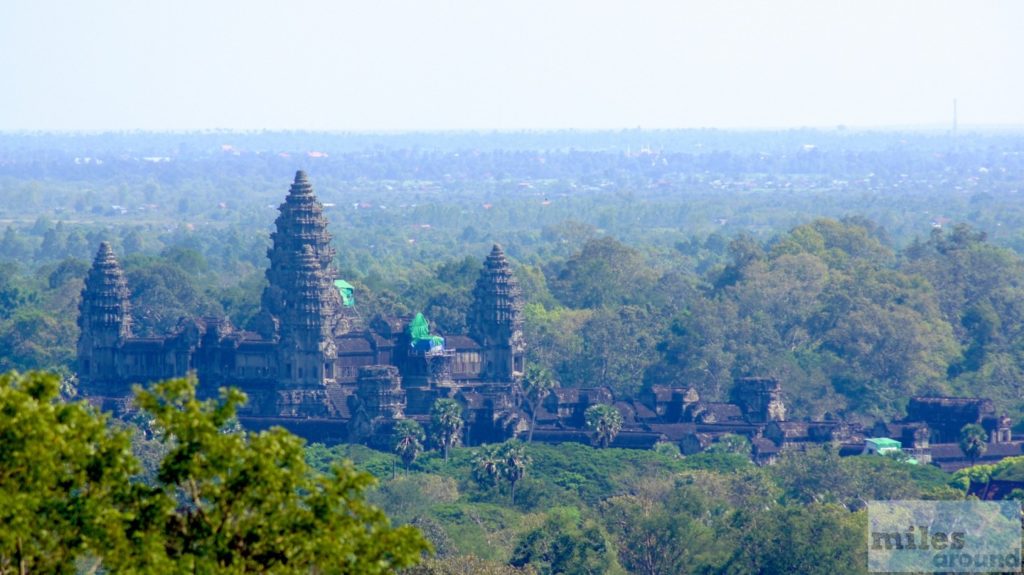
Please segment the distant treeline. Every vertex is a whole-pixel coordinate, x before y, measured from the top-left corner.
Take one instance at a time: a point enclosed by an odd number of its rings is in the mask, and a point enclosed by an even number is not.
[[[864,419],[897,413],[914,392],[989,396],[1018,421],[1023,409],[1018,383],[1024,374],[1020,253],[1024,248],[1024,160],[1022,139],[1012,135],[926,135],[835,130],[747,133],[709,131],[533,134],[346,135],[289,133],[241,134],[0,135],[0,219],[7,218],[0,241],[0,367],[72,370],[80,282],[100,240],[111,240],[124,263],[132,291],[136,328],[141,334],[168,331],[182,315],[223,314],[243,328],[258,309],[269,232],[295,167],[307,168],[330,219],[342,275],[356,286],[357,309],[366,317],[423,312],[441,333],[463,333],[471,286],[492,243],[501,243],[512,258],[525,293],[531,360],[552,370],[564,386],[606,385],[625,396],[653,383],[693,384],[707,397],[725,399],[738,375],[773,375],[783,381],[795,417],[841,414]]]

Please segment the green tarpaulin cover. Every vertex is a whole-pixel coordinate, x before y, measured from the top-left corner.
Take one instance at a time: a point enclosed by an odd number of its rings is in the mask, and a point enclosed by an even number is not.
[[[444,346],[444,339],[439,336],[434,336],[429,333],[429,324],[422,313],[418,313],[410,323],[408,328],[412,347],[417,348],[426,348],[431,349]]]
[[[345,306],[353,306],[355,302],[354,299],[354,287],[346,281],[341,279],[334,280],[335,287],[337,288]]]

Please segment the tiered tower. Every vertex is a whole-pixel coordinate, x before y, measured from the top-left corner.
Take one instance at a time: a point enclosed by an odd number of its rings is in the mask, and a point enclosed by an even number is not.
[[[362,407],[370,418],[398,419],[403,417],[403,413],[406,406],[406,394],[401,385],[401,378],[398,370],[395,366],[377,365],[361,367],[359,370],[356,395]]]
[[[356,393],[349,397],[349,409],[352,415],[348,423],[349,441],[364,442],[375,448],[389,451],[393,449],[392,436],[395,423],[402,418],[407,404],[406,395],[398,368],[387,364],[359,367]]]
[[[747,377],[736,380],[732,395],[735,402],[741,406],[748,420],[753,423],[766,423],[774,421],[785,421],[785,408],[782,396],[782,390],[780,382],[774,378],[752,377]]]
[[[523,306],[522,293],[508,260],[500,246],[495,244],[485,263],[473,292],[474,300],[468,316],[470,336],[481,345],[484,365],[483,376],[493,381],[510,381],[522,375],[525,347],[523,332]]]
[[[275,223],[277,229],[271,234],[272,246],[268,251],[270,265],[266,273],[268,284],[262,296],[264,335],[278,338],[278,380],[284,388],[317,388],[334,378],[335,335],[347,329],[340,295],[332,284],[337,273],[333,265],[334,251],[321,204],[314,193],[304,171],[298,171],[285,201],[279,208],[280,213]]]
[[[316,387],[333,377],[333,362],[336,356],[336,346],[333,335],[334,302],[331,295],[338,296],[329,279],[325,274],[312,247],[304,244],[297,258],[290,262],[290,272],[283,279],[289,283],[282,285],[286,300],[280,316],[279,364],[281,368],[279,381],[286,387]]]
[[[272,246],[267,254],[271,264],[266,273],[269,284],[262,296],[262,308],[280,319],[295,297],[287,291],[294,285],[296,271],[295,262],[302,255],[304,246],[311,247],[318,266],[328,281],[333,281],[337,273],[333,265],[335,251],[331,244],[331,237],[327,230],[327,221],[323,213],[323,207],[317,198],[304,171],[298,171],[284,203],[279,208],[280,213],[275,222],[276,230],[271,233]],[[338,316],[342,306],[340,295],[335,291],[325,302],[327,315]]]
[[[78,374],[86,391],[98,395],[127,395],[130,391],[110,389],[110,384],[117,379],[117,350],[120,344],[131,336],[131,323],[129,293],[123,272],[108,242],[102,242],[86,278],[79,309]],[[101,383],[107,385],[97,388]]]

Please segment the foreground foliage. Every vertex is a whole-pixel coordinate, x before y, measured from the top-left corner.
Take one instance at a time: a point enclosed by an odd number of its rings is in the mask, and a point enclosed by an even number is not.
[[[866,501],[894,499],[963,500],[970,483],[1017,476],[1024,465],[1012,458],[997,466],[980,466],[952,476],[932,466],[906,464],[884,456],[840,457],[837,449],[829,445],[783,454],[775,466],[755,467],[738,443],[736,450],[681,456],[677,449],[636,450],[592,447],[580,444],[517,444],[529,461],[529,473],[519,480],[514,501],[509,496],[510,487],[501,478],[503,445],[451,449],[447,465],[440,450],[425,453],[410,466],[410,473],[389,481],[392,455],[355,445],[311,446],[306,455],[317,467],[326,468],[335,457],[351,458],[383,480],[368,497],[397,521],[417,526],[437,549],[438,558],[413,573],[517,573],[508,566],[543,574],[614,574],[675,575],[687,573],[775,574],[794,573],[866,573]]]
[[[152,485],[130,480],[140,467],[132,456],[127,431],[114,431],[105,417],[83,403],[63,403],[57,398],[59,380],[50,374],[32,373],[25,375],[9,374],[0,379],[0,518],[0,572],[75,572],[76,560],[117,572],[178,573],[182,572],[237,573],[254,572],[384,574],[414,564],[429,546],[414,527],[392,527],[383,512],[365,501],[362,494],[375,480],[344,462],[333,463],[329,474],[315,472],[306,464],[302,441],[279,428],[253,434],[225,430],[244,398],[238,391],[224,390],[219,400],[197,400],[193,379],[171,380],[137,392],[138,406],[153,416],[158,437],[168,446]]]

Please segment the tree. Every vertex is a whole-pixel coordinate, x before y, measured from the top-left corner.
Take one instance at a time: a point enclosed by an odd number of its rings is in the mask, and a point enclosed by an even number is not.
[[[197,400],[194,378],[183,378],[160,383],[147,390],[136,390],[136,404],[153,415],[162,440],[170,447],[158,470],[158,495],[147,505],[155,529],[163,536],[161,556],[173,571],[214,572],[276,571],[286,573],[330,572],[337,573],[388,573],[413,564],[429,546],[413,527],[392,528],[383,513],[363,500],[363,491],[375,482],[370,475],[355,470],[350,463],[335,465],[330,474],[312,473],[305,460],[302,440],[278,427],[260,433],[224,432],[245,396],[237,390],[222,390],[220,400]]]
[[[576,508],[559,508],[551,511],[542,525],[527,532],[520,538],[509,561],[510,565],[520,568],[533,567],[543,574],[582,575],[615,574],[623,573],[615,552],[615,547],[597,523],[591,519],[585,519]]]
[[[675,490],[669,489],[667,493],[655,499],[634,495],[624,495],[613,497],[603,502],[601,515],[605,525],[617,541],[619,559],[630,572],[645,575],[673,575],[691,572],[699,572],[700,556],[714,550],[716,541],[713,531],[693,518],[693,513],[703,510],[696,503],[688,500],[683,494],[671,495]]]
[[[808,504],[776,507],[769,510],[758,510],[740,515],[737,527],[738,544],[733,555],[718,571],[726,573],[793,573],[827,575],[838,573],[867,574],[864,551],[866,547],[867,519],[865,512],[851,513],[839,505]]]
[[[129,554],[133,537],[126,532],[130,501],[136,492],[129,480],[139,469],[132,455],[128,433],[108,427],[106,417],[98,414],[84,402],[66,403],[59,400],[59,379],[56,375],[34,372],[23,375],[11,372],[0,377],[0,481],[0,573],[43,573],[74,572],[75,559],[90,558],[94,564],[104,554]]]
[[[750,456],[752,447],[748,438],[742,435],[727,433],[719,437],[717,441],[708,447],[707,451],[738,454]]]
[[[448,461],[450,448],[458,444],[462,433],[463,421],[461,414],[462,409],[459,403],[453,399],[443,398],[435,401],[431,410],[432,434],[434,441],[443,448],[444,462]]]
[[[524,397],[530,409],[531,419],[528,442],[532,442],[537,413],[544,399],[559,385],[550,370],[542,366],[531,363],[526,367],[521,385]]]
[[[417,421],[409,419],[402,419],[395,424],[394,433],[396,440],[394,450],[397,455],[402,461],[407,475],[409,467],[418,457],[423,450],[423,442],[425,438],[425,434],[422,427]]]
[[[608,386],[618,396],[633,396],[640,390],[645,370],[658,359],[657,342],[662,337],[659,317],[640,306],[628,305],[596,310],[581,328],[583,334],[579,365],[576,369],[579,378],[589,386]]]
[[[496,486],[498,482],[502,461],[498,446],[491,444],[481,446],[474,454],[472,461],[472,475],[474,480],[480,485],[487,488]]]
[[[413,529],[391,529],[381,512],[362,503],[361,492],[371,478],[346,466],[337,467],[332,477],[308,473],[300,440],[281,430],[247,436],[239,431],[225,431],[240,395],[227,391],[222,402],[197,402],[192,381],[176,379],[139,394],[139,404],[152,413],[169,450],[161,463],[154,490],[129,481],[137,469],[124,431],[112,431],[104,419],[83,404],[57,402],[57,378],[48,374],[0,377],[0,410],[13,416],[0,419],[0,518],[6,528],[0,532],[0,573],[9,570],[49,572],[71,567],[82,556],[113,571],[136,568],[149,571],[274,569],[283,572],[305,572],[316,566],[338,573],[388,573],[413,562],[427,546]]]
[[[555,278],[550,278],[551,292],[566,306],[576,308],[596,308],[637,302],[656,278],[638,250],[625,245],[611,237],[606,236],[588,240],[577,253],[568,259]]]
[[[483,560],[473,555],[459,555],[455,556],[433,559],[429,559],[417,566],[403,572],[403,575],[536,575],[538,571],[528,566],[521,569],[499,562]]]
[[[585,420],[587,428],[591,430],[594,434],[598,444],[602,447],[606,447],[612,443],[617,435],[621,430],[623,423],[622,416],[616,408],[610,405],[602,404],[598,404],[588,408],[585,413]]]
[[[525,452],[525,448],[519,441],[512,439],[504,443],[500,448],[498,453],[500,457],[500,474],[509,483],[510,489],[510,502],[514,503],[515,489],[516,483],[525,476],[527,468],[531,462],[530,458]]]
[[[983,427],[977,424],[967,424],[961,430],[959,444],[962,451],[968,458],[973,466],[976,460],[982,456],[987,451],[987,434]]]

